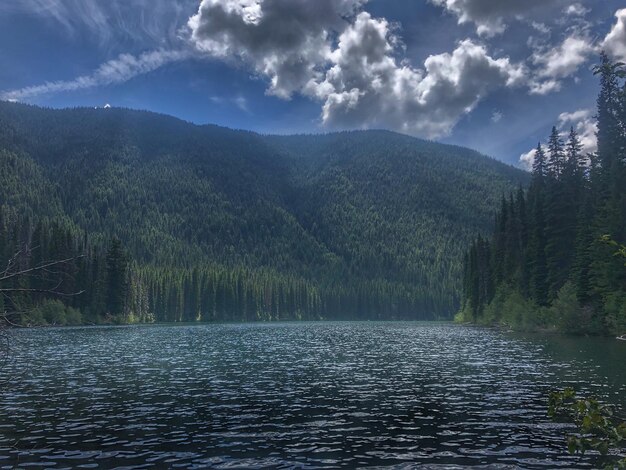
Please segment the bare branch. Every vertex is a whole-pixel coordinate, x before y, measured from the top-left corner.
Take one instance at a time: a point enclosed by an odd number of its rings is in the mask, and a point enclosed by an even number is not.
[[[0,293],[9,292],[22,292],[43,293],[47,293],[52,294],[57,296],[68,297],[77,296],[82,294],[85,292],[84,290],[72,293],[64,293],[54,289],[44,289],[22,288],[10,288],[8,289],[0,289]]]
[[[43,264],[30,268],[10,273],[4,273],[3,276],[0,276],[0,282],[15,278],[16,277],[43,270],[47,268],[60,265],[69,263],[78,259],[84,258],[86,256],[84,254],[65,259],[47,262]]]

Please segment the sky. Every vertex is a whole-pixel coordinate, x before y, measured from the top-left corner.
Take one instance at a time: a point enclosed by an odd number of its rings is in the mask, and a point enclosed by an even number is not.
[[[349,129],[387,129],[419,137],[473,148],[505,162],[524,168],[532,164],[533,149],[556,126],[564,133],[574,126],[580,134],[587,151],[595,150],[594,107],[599,83],[591,71],[602,49],[615,59],[626,61],[626,0],[106,0],[1,0],[0,13],[0,99],[58,108],[80,106],[137,108],[168,114],[199,124],[209,123],[267,133],[318,133]]]

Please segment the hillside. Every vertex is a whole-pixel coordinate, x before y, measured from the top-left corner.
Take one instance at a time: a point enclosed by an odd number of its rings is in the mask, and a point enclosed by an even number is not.
[[[463,252],[476,234],[488,232],[503,195],[528,182],[527,174],[470,150],[381,131],[350,132],[315,136],[266,136],[211,126],[199,126],[154,113],[117,109],[83,109],[51,110],[18,104],[0,102],[0,194],[5,232],[17,225],[27,239],[40,219],[60,223],[68,232],[103,250],[111,237],[119,237],[132,259],[131,278],[143,281],[142,291],[153,319],[224,319],[257,318],[432,318],[451,314],[458,306]],[[221,307],[202,307],[204,286],[215,293],[222,289],[215,272],[232,287],[229,301],[222,299]],[[249,306],[240,298],[247,290],[254,300]],[[196,292],[193,303],[187,290]],[[162,303],[174,295],[178,300]]]

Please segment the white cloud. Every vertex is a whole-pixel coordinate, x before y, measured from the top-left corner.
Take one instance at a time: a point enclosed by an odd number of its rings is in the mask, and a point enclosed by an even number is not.
[[[615,58],[622,61],[626,61],[626,8],[617,11],[615,15],[617,21],[605,39],[602,45],[605,50]]]
[[[226,61],[236,59],[269,80],[268,93],[284,98],[300,93],[322,102],[322,123],[335,128],[368,127],[385,127],[425,137],[436,137],[449,133],[461,116],[470,112],[487,93],[497,87],[521,85],[524,80],[524,69],[511,63],[507,58],[493,59],[484,46],[469,40],[461,41],[453,52],[431,56],[425,61],[423,69],[416,68],[397,58],[400,40],[387,20],[375,18],[361,10],[364,0],[278,0],[203,0],[197,15],[190,19],[191,39],[199,51]]]
[[[527,152],[522,154],[520,157],[520,163],[523,168],[529,171],[532,170],[536,154],[536,148],[533,148],[533,149]]]
[[[318,85],[318,95],[324,98],[323,122],[338,127],[375,127],[386,125],[405,132],[432,138],[449,133],[460,117],[474,109],[479,100],[494,88],[517,84],[523,73],[506,59],[494,59],[489,56],[485,48],[468,40],[461,42],[453,52],[428,57],[424,63],[424,72],[396,62],[392,55],[392,46],[388,39],[389,31],[386,21],[373,19],[366,13],[362,13],[354,25],[341,36],[338,48],[334,55],[334,66],[329,70],[325,81]]]
[[[590,11],[591,10],[585,7],[580,3],[575,3],[566,7],[564,11],[567,15],[574,16],[583,16],[587,15]]]
[[[548,35],[551,33],[551,29],[544,23],[536,21],[532,21],[530,24],[531,24],[532,28],[543,35]],[[532,42],[532,37],[528,40]]]
[[[14,90],[5,91],[0,94],[0,98],[4,100],[26,100],[44,94],[73,91],[125,82],[139,75],[151,72],[169,63],[185,59],[190,56],[189,52],[181,51],[156,50],[136,56],[129,54],[124,54],[101,65],[96,71],[89,75],[84,75],[71,80],[63,81],[47,82],[41,85],[37,85]]]
[[[558,127],[561,137],[566,140],[572,127],[575,129],[578,134],[582,147],[583,154],[592,153],[597,152],[597,123],[595,119],[593,110],[589,109],[582,109],[570,113],[566,112],[560,114],[558,118]],[[536,153],[536,148],[520,155],[520,165],[528,170],[532,169]]]
[[[530,84],[530,93],[537,95],[546,95],[551,93],[560,91],[562,85],[560,81],[556,80],[543,80],[545,81],[532,80]]]
[[[238,108],[246,113],[250,113],[251,112],[249,108],[247,99],[243,96],[237,96],[233,101]]]
[[[566,38],[562,44],[542,52],[535,52],[532,57],[533,63],[539,67],[539,75],[543,77],[548,77],[557,79],[568,77],[577,71],[579,67],[587,61],[589,57],[596,49],[591,40],[584,37],[571,36]]]
[[[502,119],[504,117],[502,112],[496,110],[492,113],[491,120],[494,123],[499,123]]]
[[[575,129],[579,135],[583,149],[583,153],[593,153],[597,151],[597,123],[595,119],[593,110],[589,109],[584,109],[569,113],[563,113],[559,115],[559,126],[563,131],[564,135],[566,135],[571,127]]]
[[[362,0],[264,0],[202,0],[197,14],[190,18],[188,24],[191,30],[191,38],[197,49],[214,57],[225,59],[237,58],[251,66],[258,73],[268,77],[271,82],[269,93],[285,98],[302,89],[309,80],[322,77],[322,68],[330,59],[333,36],[342,32],[348,24],[346,18],[352,16],[365,1]]]
[[[559,4],[563,3],[563,0],[430,0],[433,4],[441,6],[456,15],[460,24],[469,23],[473,23],[476,25],[478,34],[482,36],[489,37],[502,33],[506,29],[507,21],[513,19],[522,19],[530,16],[537,10]]]
[[[535,66],[535,77],[531,84],[531,93],[534,94],[544,95],[555,91],[559,91],[561,87],[561,80],[575,74],[582,65],[587,62],[591,55],[597,50],[591,39],[581,36],[569,36],[560,44],[551,48],[537,49],[531,57],[531,61]]]
[[[142,47],[152,47],[156,44],[165,47],[174,43],[179,29],[183,26],[198,4],[198,0],[55,0],[2,0],[0,4],[0,15],[25,14],[40,18],[56,26],[61,30],[72,36],[82,32],[88,32],[90,38],[98,39],[102,44],[122,41],[128,45],[129,39]]]
[[[249,107],[248,101],[245,96],[241,95],[228,98],[217,96],[211,96],[209,99],[214,103],[218,105],[225,106],[229,106],[234,105],[242,111],[249,114],[253,114],[252,113]]]

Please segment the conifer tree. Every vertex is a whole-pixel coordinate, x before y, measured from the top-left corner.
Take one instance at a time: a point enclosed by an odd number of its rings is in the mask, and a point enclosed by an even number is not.
[[[129,265],[127,256],[123,249],[121,241],[115,237],[111,241],[106,257],[107,277],[107,305],[108,313],[117,317],[121,317],[125,312],[128,290],[128,269]]]
[[[535,152],[535,157],[533,163],[532,173],[533,177],[533,182],[535,186],[538,184],[543,184],[544,179],[547,174],[547,161],[545,152],[541,143],[538,143],[537,148]]]
[[[585,158],[582,152],[583,146],[578,135],[574,127],[571,127],[568,141],[566,147],[566,171],[568,178],[574,178],[573,184],[580,184],[581,181],[584,175],[585,163]]]
[[[548,173],[553,179],[559,179],[564,171],[565,165],[564,145],[556,126],[554,126],[550,135],[548,143],[549,158],[547,163]]]

